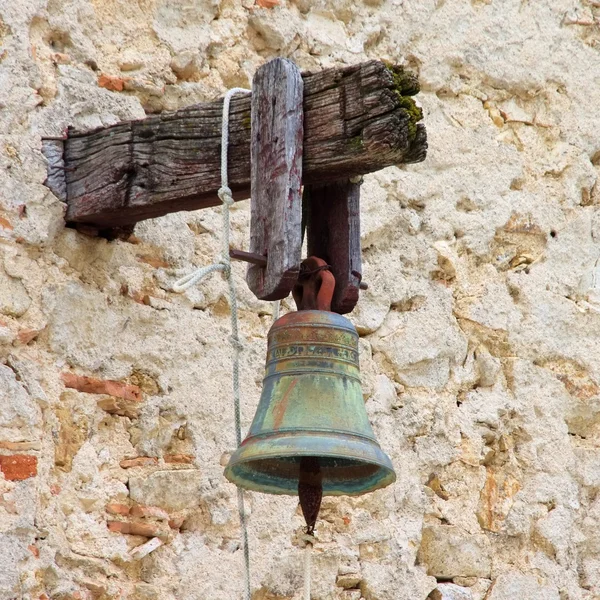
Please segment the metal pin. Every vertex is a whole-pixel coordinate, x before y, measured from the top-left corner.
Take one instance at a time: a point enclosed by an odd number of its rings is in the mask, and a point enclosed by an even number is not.
[[[252,253],[230,248],[229,255],[232,259],[237,260],[244,261],[259,266],[266,267],[267,263],[267,258],[261,254]]]

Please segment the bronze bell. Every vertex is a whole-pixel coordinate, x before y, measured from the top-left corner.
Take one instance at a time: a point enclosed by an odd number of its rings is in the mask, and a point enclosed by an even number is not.
[[[358,355],[358,334],[350,321],[341,315],[324,310],[301,310],[287,314],[276,321],[269,331],[266,370],[261,398],[248,435],[231,458],[225,470],[226,479],[241,487],[266,493],[297,495],[301,468],[315,469],[318,473],[323,495],[360,495],[391,484],[396,478],[391,461],[378,445],[366,413],[361,388]],[[299,305],[323,305],[322,301],[298,298],[302,291],[295,290],[295,299]],[[315,295],[332,295],[322,285]]]

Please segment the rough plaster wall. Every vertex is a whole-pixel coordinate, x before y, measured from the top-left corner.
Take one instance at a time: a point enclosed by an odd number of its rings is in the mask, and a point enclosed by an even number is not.
[[[361,362],[366,405],[378,437],[396,465],[399,482],[387,489],[359,499],[325,500],[315,549],[313,598],[324,600],[591,600],[600,598],[600,257],[600,8],[589,0],[440,0],[288,1],[263,9],[250,0],[0,0],[0,468],[0,598],[49,599],[223,600],[241,598],[242,581],[235,490],[221,475],[233,442],[226,287],[219,276],[181,296],[169,291],[181,270],[210,262],[219,250],[217,211],[176,214],[138,225],[137,243],[87,238],[63,226],[63,206],[45,187],[40,135],[59,135],[68,124],[86,129],[218,97],[231,86],[248,86],[255,68],[272,56],[288,56],[306,70],[381,58],[405,64],[419,73],[430,151],[424,164],[388,169],[365,179],[362,212],[364,275],[370,286],[352,317],[361,334]],[[248,494],[254,600],[300,599],[302,558],[295,540],[302,523],[295,499]],[[243,425],[249,426],[260,391],[270,306],[253,299],[243,282],[244,266],[235,265],[246,348],[243,357]],[[247,248],[249,211],[244,201],[235,206],[233,244]],[[166,543],[145,557],[130,550],[148,540],[115,523],[136,523],[135,532],[162,536]],[[95,393],[87,393],[65,372],[95,377]],[[120,380],[123,386],[107,390],[104,380]]]

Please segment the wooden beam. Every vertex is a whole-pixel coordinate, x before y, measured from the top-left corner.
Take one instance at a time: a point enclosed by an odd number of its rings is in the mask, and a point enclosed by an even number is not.
[[[197,209],[220,204],[216,192],[220,184],[219,159],[222,100],[87,132],[70,131],[64,142],[63,164],[58,164],[55,150],[50,166],[52,176],[46,185],[57,187],[57,174],[64,173],[67,201],[67,221],[90,224],[100,229],[119,227],[172,212]],[[303,179],[305,183],[320,184],[378,170],[390,165],[423,161],[427,148],[425,128],[419,121],[423,115],[411,97],[419,91],[417,80],[401,68],[375,60],[357,65],[304,74],[304,128]],[[230,104],[229,183],[236,199],[248,198],[250,193],[250,95],[235,97]]]

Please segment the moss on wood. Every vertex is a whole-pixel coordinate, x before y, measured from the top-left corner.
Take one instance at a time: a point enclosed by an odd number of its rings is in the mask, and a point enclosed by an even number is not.
[[[401,66],[386,62],[385,64],[392,77],[394,84],[394,89],[398,97],[400,107],[404,109],[409,119],[407,127],[410,142],[414,140],[417,132],[417,122],[423,119],[423,114],[421,109],[416,102],[411,96],[416,95],[420,90],[420,86],[417,78],[415,74],[406,70]]]

